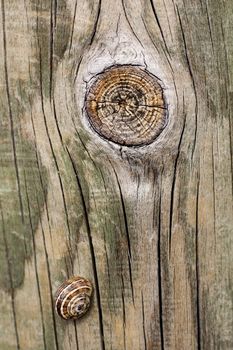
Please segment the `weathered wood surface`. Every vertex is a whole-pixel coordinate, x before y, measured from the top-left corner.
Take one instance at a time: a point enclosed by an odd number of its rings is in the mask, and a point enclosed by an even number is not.
[[[233,349],[233,312],[232,195],[233,31],[233,1],[220,0],[0,0],[0,24],[0,190],[1,212],[0,245],[0,350],[78,349],[82,350]],[[168,126],[151,145],[136,148],[120,146],[102,139],[90,128],[83,110],[85,92],[93,76],[114,64],[136,64],[145,67],[161,80],[169,111]],[[80,274],[92,280],[96,291],[90,313],[77,323],[63,321],[53,312],[53,294],[60,283],[72,274]]]

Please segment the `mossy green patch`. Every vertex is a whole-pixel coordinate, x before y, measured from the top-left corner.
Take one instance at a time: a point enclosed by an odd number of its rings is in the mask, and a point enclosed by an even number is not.
[[[47,194],[46,183],[47,185],[47,173],[45,168],[41,164],[35,144],[28,140],[23,135],[21,128],[21,120],[30,106],[26,92],[26,85],[19,79],[15,90],[10,97],[10,103],[11,109],[9,110],[7,103],[7,99],[0,100],[1,119],[0,138],[0,215],[0,288],[7,291],[18,287],[23,283],[25,260],[31,257],[32,253],[32,240],[35,233]],[[23,95],[20,101],[17,95]]]
[[[70,35],[71,31],[72,21],[70,12],[65,1],[61,0],[57,3],[45,0],[39,2],[35,0],[30,1],[31,7],[29,12],[30,20],[29,22],[32,30],[34,43],[37,50],[35,51],[36,59],[34,62],[34,67],[33,71],[34,77],[38,83],[41,81],[44,95],[48,98],[53,90],[54,75],[59,61],[63,56],[69,42]]]
[[[101,276],[101,281],[105,281],[108,287],[100,293],[107,293],[102,297],[107,297],[109,301],[109,307],[114,310],[116,301],[121,298],[121,289],[117,287],[122,284],[122,275],[126,275],[125,283],[131,283],[128,275],[129,271],[129,249],[127,239],[126,228],[122,211],[122,204],[120,194],[116,184],[115,176],[109,171],[109,167],[106,167],[97,149],[95,154],[90,155],[85,148],[88,148],[88,143],[85,139],[85,135],[81,134],[78,135],[82,138],[82,142],[76,141],[73,145],[71,152],[78,174],[88,214],[88,218],[92,239],[94,246],[94,251],[97,252],[95,245],[98,241],[105,246],[103,253],[106,264],[104,272]],[[80,205],[78,211],[82,210]],[[99,261],[96,262],[98,267]],[[130,292],[130,284],[128,289]],[[82,146],[84,143],[85,147]]]
[[[79,237],[78,232],[82,224],[83,220],[83,206],[82,199],[80,191],[79,184],[81,178],[83,194],[85,197],[88,205],[89,200],[88,195],[88,187],[84,176],[82,167],[78,170],[74,164],[73,164],[69,153],[63,149],[61,149],[58,156],[57,160],[59,164],[59,171],[61,178],[63,186],[66,205],[66,219],[68,227],[69,235],[70,254],[74,256],[75,252],[78,238]]]
[[[0,131],[0,137],[6,141],[0,145],[0,196],[2,217],[0,229],[0,271],[0,287],[6,290],[19,287],[23,281],[24,277],[24,268],[25,260],[31,256],[32,252],[32,238],[36,230],[45,199],[46,189],[41,187],[41,177],[46,178],[46,170],[39,162],[34,148],[28,141],[21,141],[19,145],[19,139],[15,139],[16,154],[14,155],[10,131],[5,129]]]

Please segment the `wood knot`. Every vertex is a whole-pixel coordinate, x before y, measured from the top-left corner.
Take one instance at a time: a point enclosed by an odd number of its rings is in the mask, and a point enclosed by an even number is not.
[[[124,65],[120,66],[115,66],[108,69],[98,75],[90,87],[86,94],[85,101],[85,107],[88,119],[94,130],[101,136],[120,145],[133,146],[137,146],[149,144],[159,135],[166,125],[167,121],[167,106],[163,94],[163,90],[157,78],[146,70],[135,66]]]

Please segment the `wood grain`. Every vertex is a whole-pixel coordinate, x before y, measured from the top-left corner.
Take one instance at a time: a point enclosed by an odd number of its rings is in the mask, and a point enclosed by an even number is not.
[[[233,190],[232,129],[233,93],[233,2],[224,0],[34,0],[0,0],[0,204],[1,217],[0,236],[0,350],[118,350],[233,349],[233,311],[232,196]],[[118,145],[100,137],[90,126],[84,112],[84,99],[91,80],[112,65],[139,65],[158,78],[163,89],[169,115],[168,123],[152,144],[139,147]],[[81,275],[91,280],[94,287],[94,301],[90,312],[77,323],[62,320],[55,314],[53,296],[58,286],[72,275]]]
[[[161,132],[166,127],[168,116],[167,109],[163,94],[163,90],[155,76],[153,76],[139,66],[129,65],[113,66],[98,75],[87,91],[85,98],[85,111],[91,127],[101,136],[108,140],[124,146],[141,146],[151,143]]]

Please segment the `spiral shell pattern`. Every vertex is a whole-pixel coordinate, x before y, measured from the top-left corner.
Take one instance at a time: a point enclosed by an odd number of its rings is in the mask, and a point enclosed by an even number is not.
[[[58,315],[65,319],[77,319],[84,315],[88,310],[90,306],[91,297],[93,289],[90,281],[82,277],[77,276],[69,279],[62,283],[58,289],[55,295],[55,308]]]
[[[87,92],[85,100],[85,110],[91,126],[99,135],[120,145],[133,146],[145,145],[150,143],[159,135],[166,125],[167,121],[167,109],[163,91],[158,79],[147,71],[137,66],[124,65],[112,67],[99,74],[92,84]]]

